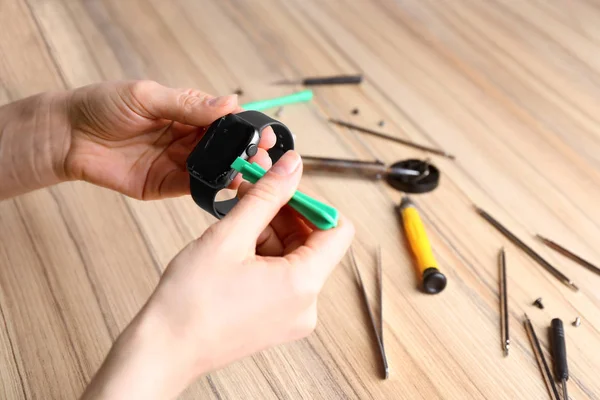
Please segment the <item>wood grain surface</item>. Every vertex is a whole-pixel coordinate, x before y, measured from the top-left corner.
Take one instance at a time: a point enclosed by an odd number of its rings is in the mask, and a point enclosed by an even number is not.
[[[247,1],[235,0],[0,0],[0,103],[4,103],[41,91],[71,88],[103,80],[152,79],[173,87],[194,87],[219,95],[243,88],[242,102],[291,93],[300,87],[271,86],[272,81],[316,75],[363,72],[366,80],[360,86],[316,87],[313,103],[286,107],[280,119],[294,131],[301,154],[394,161],[427,155],[421,152],[328,124],[327,118],[342,118],[376,129],[382,119],[387,133],[447,150],[458,159],[431,158],[443,173],[440,186],[434,192],[413,197],[419,206],[438,261],[449,282],[444,293],[434,296],[423,294],[394,211],[401,195],[379,182],[304,175],[300,189],[322,198],[350,217],[358,229],[354,245],[371,298],[375,298],[375,247],[383,247],[384,333],[391,377],[380,381],[376,347],[348,258],[335,270],[319,300],[319,326],[309,338],[257,354],[199,379],[181,399],[542,399],[549,398],[521,321],[527,311],[547,353],[549,320],[557,316],[565,322],[570,372],[569,389],[572,399],[600,399],[600,277],[539,244],[532,235],[545,235],[600,265],[600,106],[600,3],[595,0],[343,0]],[[167,262],[184,246],[215,220],[195,206],[190,197],[143,203],[84,183],[67,183],[0,202],[0,399],[73,399],[79,395],[100,364],[113,341],[149,296]],[[474,203],[490,212],[565,273],[582,289],[573,293],[496,232],[471,209]],[[502,245],[507,251],[510,323],[512,344],[509,358],[501,356],[497,253]],[[541,311],[530,304],[541,296],[546,307]],[[579,315],[583,323],[576,329],[570,323]]]

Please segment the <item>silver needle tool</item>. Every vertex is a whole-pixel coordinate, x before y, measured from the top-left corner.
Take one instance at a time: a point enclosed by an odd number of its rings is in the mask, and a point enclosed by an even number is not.
[[[482,209],[476,206],[474,206],[477,213],[512,242],[527,254],[541,266],[568,287],[577,292],[580,289],[570,279],[552,265],[505,227],[498,221],[488,213]]]
[[[383,342],[382,297],[382,273],[381,250],[379,246],[377,266],[378,270],[379,318],[380,318],[379,325],[379,330],[366,292],[366,291],[356,260],[353,249],[350,247],[350,257],[362,294],[377,342],[380,351],[383,373],[383,378],[387,379],[389,375],[388,365]]]
[[[508,316],[507,299],[506,269],[506,257],[504,248],[501,248],[499,253],[500,285],[499,286],[501,318],[501,327],[502,347],[504,351],[504,357],[508,356],[510,344]]]

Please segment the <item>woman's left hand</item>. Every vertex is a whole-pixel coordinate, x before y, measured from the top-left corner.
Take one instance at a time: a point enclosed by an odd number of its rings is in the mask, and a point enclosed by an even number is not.
[[[211,123],[224,115],[241,111],[235,95],[216,97],[194,89],[175,89],[166,87],[152,81],[100,83],[74,90],[69,100],[68,110],[71,127],[71,141],[65,160],[65,171],[68,178],[74,180],[82,180],[118,191],[131,197],[141,199],[155,199],[189,194],[189,179],[185,164],[186,159]],[[266,151],[276,143],[272,130],[268,129],[263,132],[257,155],[251,160],[269,169],[271,162]],[[231,186],[235,189],[240,181],[239,177]]]

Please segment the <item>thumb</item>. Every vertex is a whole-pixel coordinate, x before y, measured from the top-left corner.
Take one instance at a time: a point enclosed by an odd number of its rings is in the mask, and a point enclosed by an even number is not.
[[[295,151],[290,150],[284,154],[258,182],[254,184],[239,202],[222,220],[222,228],[236,236],[236,242],[250,240],[253,246],[259,235],[270,223],[280,210],[292,197],[299,183],[302,172],[302,165],[300,157]],[[239,237],[239,233],[245,237]]]
[[[175,89],[167,87],[153,81],[138,81],[130,84],[129,90],[136,109],[140,109],[142,114],[150,118],[165,119],[179,122],[183,124],[198,126],[207,126],[217,119],[238,109],[237,95],[215,97],[199,90],[189,89]]]

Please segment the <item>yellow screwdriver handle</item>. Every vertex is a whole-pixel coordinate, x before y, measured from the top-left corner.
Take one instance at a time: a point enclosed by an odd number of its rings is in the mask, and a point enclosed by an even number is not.
[[[402,210],[402,216],[405,233],[412,251],[417,263],[417,266],[422,274],[427,268],[438,268],[437,263],[433,254],[430,243],[428,238],[422,221],[418,212],[413,205]]]
[[[446,287],[446,278],[439,270],[437,262],[435,258],[423,223],[417,209],[406,196],[400,206],[402,221],[405,233],[413,254],[423,281],[423,288],[427,293],[434,294],[441,292]]]

